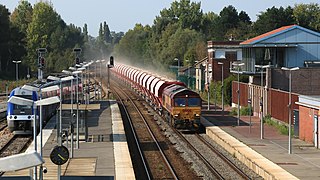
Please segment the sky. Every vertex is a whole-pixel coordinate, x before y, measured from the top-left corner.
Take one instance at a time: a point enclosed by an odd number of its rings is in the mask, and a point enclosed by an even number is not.
[[[50,0],[55,10],[67,24],[72,23],[79,27],[83,27],[85,23],[88,25],[88,30],[90,35],[96,37],[98,34],[100,23],[107,22],[111,31],[121,32],[126,32],[130,29],[133,29],[136,23],[140,23],[144,25],[152,25],[155,17],[159,15],[161,10],[165,8],[169,8],[173,0],[91,0],[87,1],[83,0]],[[258,14],[273,6],[278,8],[281,6],[285,8],[288,6],[294,7],[295,4],[306,3],[304,4],[315,3],[318,1],[302,0],[224,0],[217,1],[219,0],[190,0],[196,2],[201,2],[201,9],[205,12],[212,12],[219,14],[222,9],[227,6],[230,5],[234,6],[238,12],[244,11],[248,14],[252,21],[256,21]],[[11,13],[18,5],[20,0],[0,0],[0,4],[5,5]],[[28,0],[33,5],[41,0]]]

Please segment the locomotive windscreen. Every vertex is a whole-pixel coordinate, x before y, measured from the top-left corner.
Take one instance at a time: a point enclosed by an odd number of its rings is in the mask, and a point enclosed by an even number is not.
[[[188,98],[188,106],[193,107],[201,106],[201,102],[200,98]]]
[[[185,107],[186,105],[186,98],[175,98],[174,101],[174,106],[177,107]]]
[[[14,113],[16,114],[20,114],[20,110],[21,111],[25,113],[27,113],[27,112],[31,114],[31,106],[24,105],[20,105],[14,104]],[[32,96],[30,95],[17,95],[15,96],[27,99],[32,99]]]

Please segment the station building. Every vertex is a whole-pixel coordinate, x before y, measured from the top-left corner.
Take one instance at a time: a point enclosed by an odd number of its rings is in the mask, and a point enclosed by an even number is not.
[[[291,25],[282,27],[239,43],[242,51],[242,60],[238,61],[244,64],[241,68],[241,74],[249,75],[249,83],[241,83],[240,90],[240,106],[248,106],[248,99],[251,99],[254,115],[260,115],[262,109],[263,116],[268,114],[280,122],[289,123],[289,111],[291,114],[291,122],[294,122],[295,134],[301,139],[313,143],[318,147],[319,143],[319,126],[318,119],[320,116],[318,112],[320,103],[320,37],[320,33],[305,28],[297,25]],[[233,82],[232,99],[233,105],[238,106],[237,101],[237,82]],[[289,101],[289,89],[291,89],[292,110],[290,111],[288,107]],[[236,66],[231,66],[230,72],[234,73],[238,72]],[[288,70],[295,67],[295,70]],[[295,109],[295,114],[292,113]]]

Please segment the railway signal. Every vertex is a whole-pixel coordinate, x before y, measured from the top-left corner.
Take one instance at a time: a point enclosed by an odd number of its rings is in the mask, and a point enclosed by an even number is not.
[[[45,58],[40,56],[38,61],[38,65],[39,69],[43,69],[45,66]]]
[[[74,59],[76,60],[76,64],[80,64],[80,59],[81,58],[77,57]]]
[[[109,63],[111,69],[114,65],[114,57],[112,56],[110,56],[110,62]]]

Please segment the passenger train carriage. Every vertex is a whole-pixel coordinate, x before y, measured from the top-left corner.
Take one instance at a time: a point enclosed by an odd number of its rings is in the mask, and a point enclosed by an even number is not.
[[[10,132],[14,132],[16,134],[33,134],[33,120],[35,116],[37,125],[37,130],[39,127],[39,113],[40,115],[39,107],[37,108],[31,106],[23,105],[18,105],[8,102],[7,105],[7,120],[8,128]],[[16,96],[35,101],[39,100],[40,95],[38,92],[25,89],[21,87],[17,87],[11,91],[9,97]],[[43,124],[45,125],[47,120],[54,114],[59,104],[55,104],[42,107],[42,116]],[[62,101],[66,101],[70,100],[71,91],[75,92],[76,87],[75,82],[72,89],[70,85],[70,81],[66,81],[62,83]],[[54,81],[49,83],[39,83],[35,82],[28,85],[36,87],[46,87],[54,85],[60,85],[60,81]],[[47,92],[41,94],[41,98],[45,98],[55,96],[60,96],[60,90],[55,91],[51,91]],[[82,84],[80,80],[79,87],[79,92],[82,92]]]
[[[150,72],[149,72],[122,64],[117,64],[110,70],[118,77],[140,94],[151,106],[168,120],[173,127],[178,128],[184,128],[192,130],[198,130],[200,126],[201,103],[201,99],[199,94],[187,88],[185,84],[181,82],[159,76]]]

